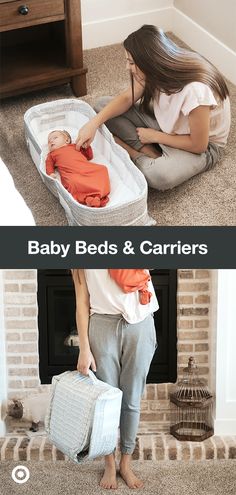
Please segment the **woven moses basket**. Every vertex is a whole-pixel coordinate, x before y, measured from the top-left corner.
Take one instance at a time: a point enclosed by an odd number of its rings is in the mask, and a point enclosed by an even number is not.
[[[89,376],[85,376],[76,371],[67,371],[59,375],[54,376],[52,380],[51,401],[45,419],[45,427],[50,441],[62,452],[75,462],[77,463],[90,459],[109,454],[115,449],[117,442],[120,413],[122,394],[121,390],[111,386],[97,379],[93,373],[89,370]]]
[[[111,187],[110,200],[104,208],[93,208],[79,204],[63,186],[60,181],[50,178],[45,172],[45,159],[48,152],[47,143],[47,137],[50,131],[57,129],[66,129],[71,135],[73,142],[77,138],[79,129],[95,115],[94,111],[86,102],[75,99],[63,99],[56,101],[33,106],[24,115],[26,141],[32,158],[38,170],[43,181],[49,189],[59,200],[64,209],[69,225],[80,225],[84,226],[97,225],[152,225],[156,223],[147,213],[147,184],[143,175],[129,158],[128,153],[115,143],[112,135],[104,124],[99,128],[92,144],[94,156],[93,161],[107,166],[109,172]]]

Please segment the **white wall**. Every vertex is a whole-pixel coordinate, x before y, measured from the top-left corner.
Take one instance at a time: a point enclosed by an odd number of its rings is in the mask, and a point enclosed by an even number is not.
[[[120,0],[116,2],[109,0],[81,0],[83,35],[83,43],[84,49],[92,48],[122,42],[127,36],[131,32],[145,24],[154,24],[159,26],[166,31],[171,29],[172,25],[171,18],[171,9],[173,5],[173,0],[138,0]]]
[[[209,319],[210,317],[210,332],[209,336],[210,356],[209,364],[210,368],[210,372],[209,387],[211,392],[215,395],[216,393],[216,349],[217,341],[216,343],[217,337],[217,316],[218,294],[218,270],[211,270],[211,301]]]
[[[204,27],[206,23],[201,24],[203,16],[207,17],[209,14],[208,9],[210,0],[206,0],[203,2],[194,2],[198,4],[202,3],[202,13],[201,18],[197,16],[192,17],[184,12],[177,8],[178,2],[175,0],[172,12],[172,19],[173,25],[172,29],[174,33],[194,50],[197,51],[214,64],[226,78],[236,84],[236,48],[235,52],[231,47],[226,45],[222,37],[218,37],[214,35]],[[227,29],[231,29],[227,21],[227,19],[222,13],[221,22],[222,26],[224,26],[224,33]],[[222,36],[223,28],[220,34],[219,34],[217,29],[213,32]],[[221,2],[223,6],[228,3],[227,1]],[[214,10],[210,13],[214,16]],[[235,43],[231,43],[232,47]],[[233,32],[236,30],[232,28]],[[187,11],[189,14],[189,8]],[[195,18],[199,21],[198,23]]]
[[[153,24],[159,26],[165,31],[171,31],[190,46],[193,50],[197,51],[210,60],[222,73],[222,74],[236,85],[236,38],[235,34],[236,0],[145,0],[122,0],[115,2],[108,0],[81,0],[83,35],[83,48],[88,49],[123,42],[127,35],[144,24]]]
[[[6,431],[5,423],[1,418],[1,408],[2,402],[7,399],[6,365],[5,344],[5,335],[4,316],[3,289],[3,274],[0,269],[0,437],[4,436]]]
[[[218,292],[217,315],[217,331],[216,340],[217,344],[216,351],[216,399],[215,422],[214,428],[216,435],[236,435],[236,361],[235,357],[236,341],[236,333],[235,329],[236,315],[236,306],[235,302],[236,286],[236,270],[218,270]]]
[[[174,6],[185,14],[230,48],[236,52],[235,19],[236,21],[236,1],[234,0],[181,0],[174,0]]]

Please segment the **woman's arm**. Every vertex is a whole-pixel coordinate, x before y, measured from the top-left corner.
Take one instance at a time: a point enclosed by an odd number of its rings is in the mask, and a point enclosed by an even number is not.
[[[133,103],[132,98],[132,89],[130,88],[125,91],[116,97],[110,102],[94,117],[86,124],[80,129],[78,136],[76,140],[76,149],[80,149],[81,145],[82,146],[86,147],[90,145],[93,140],[98,127],[111,118],[115,117],[124,113],[131,107]],[[138,82],[134,80],[134,102],[138,101],[141,97],[143,93],[144,89]]]
[[[206,151],[209,141],[209,132],[210,110],[210,106],[199,106],[190,112],[189,117],[190,134],[182,135],[173,135],[151,129],[137,128],[137,133],[142,144],[153,143],[163,144],[178,149],[180,149],[194,153],[200,154]]]
[[[80,349],[77,366],[78,371],[85,375],[88,375],[88,371],[91,365],[92,370],[96,372],[96,364],[93,356],[90,349],[89,339],[88,335],[89,317],[90,304],[89,299],[89,295],[85,278],[84,270],[72,270],[72,273],[74,282],[76,298],[76,319],[77,329],[79,337],[79,347]]]

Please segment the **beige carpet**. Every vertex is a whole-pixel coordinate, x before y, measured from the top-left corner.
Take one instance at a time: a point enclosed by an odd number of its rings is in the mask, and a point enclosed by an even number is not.
[[[137,475],[141,476],[145,484],[141,490],[130,490],[124,483],[122,479],[118,477],[118,490],[111,491],[120,495],[127,495],[131,493],[138,493],[144,495],[235,495],[236,479],[236,460],[230,460],[212,461],[211,460],[194,462],[168,461],[169,462],[134,461],[134,467]],[[4,461],[0,466],[0,477],[1,495],[100,495],[111,492],[100,488],[98,484],[102,474],[102,464],[97,461],[91,464],[77,465],[71,462],[58,461],[54,463],[48,461],[30,462],[17,462]],[[16,484],[11,477],[12,468],[20,464],[26,466],[30,472],[30,479],[25,484]]]
[[[212,170],[196,177],[171,191],[160,192],[150,189],[148,203],[150,213],[156,220],[158,225],[236,225],[236,87],[229,83],[231,92],[232,112],[232,127],[229,142],[221,162]],[[8,167],[14,179],[16,186],[32,211],[37,225],[67,225],[63,209],[42,182],[27,150],[24,134],[23,123],[23,114],[27,109],[36,104],[61,98],[74,97],[68,85],[58,87],[4,100],[1,105],[0,155]],[[113,45],[111,46],[89,50],[85,52],[85,64],[88,68],[88,94],[85,98],[91,105],[98,96],[107,94],[114,95],[126,87],[129,82],[128,74],[125,68],[124,52],[122,45]]]

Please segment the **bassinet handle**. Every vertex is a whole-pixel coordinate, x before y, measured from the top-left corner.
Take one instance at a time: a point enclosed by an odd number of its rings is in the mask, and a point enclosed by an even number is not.
[[[95,384],[99,381],[98,380],[94,373],[89,369],[88,371],[88,375],[92,382]]]

